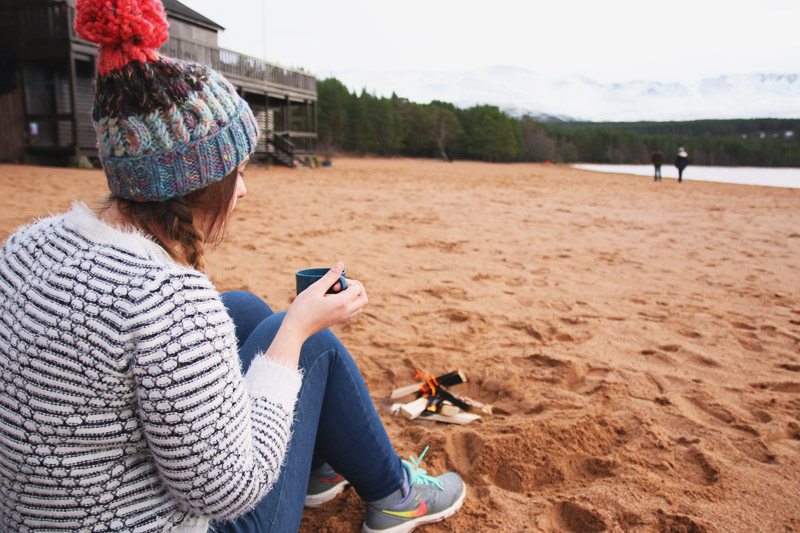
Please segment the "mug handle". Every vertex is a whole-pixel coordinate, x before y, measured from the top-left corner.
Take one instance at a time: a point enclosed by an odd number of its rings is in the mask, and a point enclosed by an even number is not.
[[[338,281],[341,285],[341,288],[339,292],[343,291],[347,289],[347,284],[346,279],[344,275],[341,275]],[[333,286],[331,286],[326,293],[327,294],[338,294],[337,292],[333,291]],[[336,282],[334,282],[335,286]]]

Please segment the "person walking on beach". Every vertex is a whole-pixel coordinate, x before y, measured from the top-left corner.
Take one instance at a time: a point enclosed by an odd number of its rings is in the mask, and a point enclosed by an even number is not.
[[[675,160],[675,165],[678,170],[678,183],[682,182],[682,175],[684,170],[688,164],[688,154],[682,145],[678,150],[678,153]]]
[[[664,159],[664,155],[662,151],[657,150],[652,153],[651,160],[654,166],[654,181],[661,181],[661,167],[663,163]]]
[[[319,506],[337,495],[349,483],[366,503],[364,532],[399,532],[452,515],[462,504],[467,490],[458,473],[429,476],[417,460],[403,461],[393,449],[353,358],[327,327],[357,317],[369,300],[361,282],[352,279],[344,291],[337,282],[345,266],[337,262],[323,278],[297,296],[285,312],[274,313],[262,299],[245,291],[219,293],[204,272],[204,247],[221,241],[232,211],[245,196],[244,171],[258,139],[257,123],[249,106],[220,74],[205,65],[164,57],[157,51],[167,38],[167,22],[160,0],[77,0],[75,27],[80,37],[99,44],[93,115],[99,151],[111,195],[94,210],[77,201],[67,213],[40,219],[10,236],[0,250],[0,401],[6,413],[0,426],[0,529],[6,531],[297,532],[304,506]]]

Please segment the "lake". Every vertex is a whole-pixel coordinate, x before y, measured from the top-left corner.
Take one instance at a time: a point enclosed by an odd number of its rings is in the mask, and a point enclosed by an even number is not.
[[[690,165],[684,170],[683,181],[703,181],[753,185],[794,188],[800,188],[800,168],[731,167]],[[593,171],[628,174],[653,177],[654,169],[653,165],[579,164],[574,164],[573,167]],[[677,178],[677,169],[672,165],[664,164],[662,168],[662,178]]]

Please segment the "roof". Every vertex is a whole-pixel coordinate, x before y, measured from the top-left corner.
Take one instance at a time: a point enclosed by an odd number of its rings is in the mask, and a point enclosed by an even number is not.
[[[188,7],[176,0],[162,0],[162,2],[166,12],[170,15],[204,26],[217,30],[224,30],[224,27]]]

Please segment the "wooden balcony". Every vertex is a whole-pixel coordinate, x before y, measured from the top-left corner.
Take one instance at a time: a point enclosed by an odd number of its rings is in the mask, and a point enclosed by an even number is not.
[[[222,74],[235,84],[251,90],[262,91],[266,88],[268,92],[275,91],[274,96],[294,96],[306,99],[316,100],[316,77],[309,73],[267,62],[261,59],[220,48],[211,47],[174,38],[170,38],[161,48],[161,52],[167,56],[190,60],[208,65]]]

